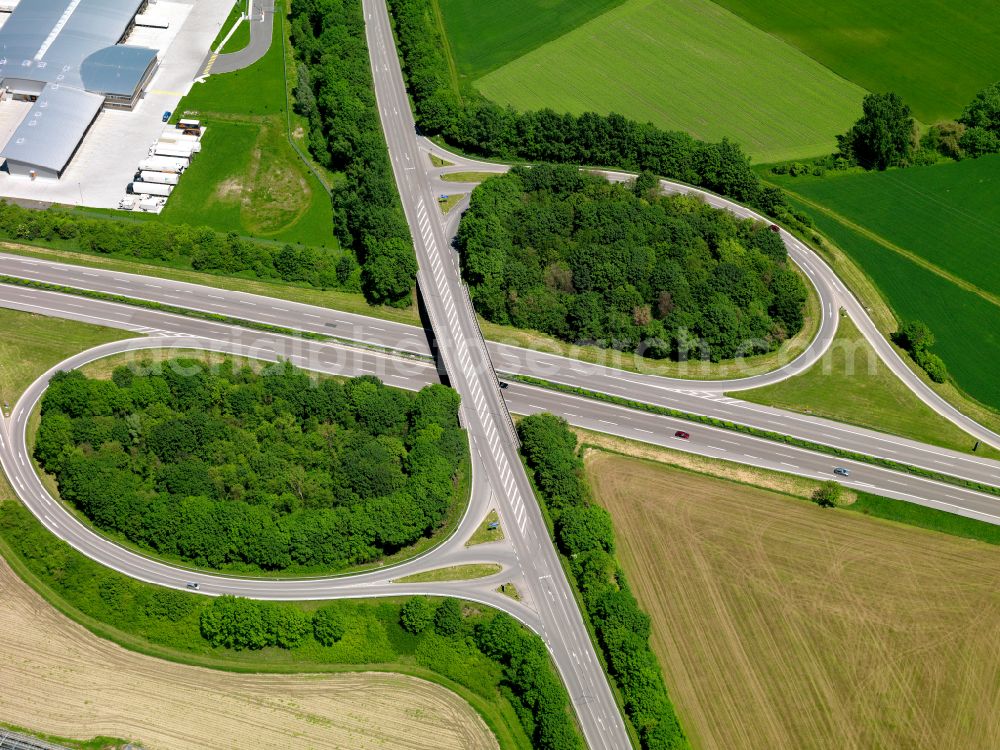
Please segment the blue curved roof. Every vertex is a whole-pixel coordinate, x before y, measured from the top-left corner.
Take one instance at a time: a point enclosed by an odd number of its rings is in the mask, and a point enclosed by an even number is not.
[[[16,78],[75,87],[95,93],[130,95],[140,83],[157,51],[118,44],[145,0],[22,0],[0,31],[0,78]]]

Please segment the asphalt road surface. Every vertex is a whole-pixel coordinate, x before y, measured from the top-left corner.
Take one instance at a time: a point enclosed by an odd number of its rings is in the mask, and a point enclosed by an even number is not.
[[[437,208],[436,198],[415,133],[415,127],[397,55],[387,9],[383,0],[363,0],[367,38],[378,106],[400,197],[412,233],[419,267],[417,283],[434,331],[438,357],[447,371],[449,383],[462,397],[461,414],[476,456],[481,457],[474,472],[474,484],[487,484],[497,499],[509,537],[540,622],[540,632],[565,683],[588,745],[596,750],[631,747],[625,726],[556,552],[520,460],[516,437],[492,366]]]
[[[562,416],[575,426],[693,453],[817,479],[831,478],[834,465],[849,467],[852,476],[838,479],[846,486],[941,509],[993,523],[1000,523],[1000,497],[976,492],[863,463],[852,462],[750,436],[510,381],[503,394],[510,410],[523,415],[546,410]],[[171,347],[195,346],[202,341],[215,342],[219,346],[236,346],[245,355],[270,360],[280,356],[308,370],[341,375],[373,374],[391,386],[415,390],[440,379],[436,366],[428,359],[402,357],[334,342],[320,342],[248,329],[242,327],[100,301],[0,284],[0,306],[133,331],[170,342]],[[958,475],[974,476],[983,467],[997,467],[997,462],[977,460],[956,453],[954,463],[949,465]],[[151,345],[140,339],[119,345],[125,348],[145,348]],[[688,441],[674,437],[677,430],[691,433]],[[933,455],[936,449],[914,444]]]
[[[253,0],[248,18],[244,21],[250,25],[250,43],[243,49],[230,53],[216,55],[210,51],[209,55],[201,69],[207,73],[215,74],[231,72],[248,67],[259,60],[268,52],[273,36],[274,0]]]
[[[869,455],[887,458],[978,482],[1000,485],[1000,463],[859,427],[746,402],[724,394],[717,381],[689,381],[642,374],[488,341],[486,347],[499,374],[522,374],[694,414],[713,417]],[[342,340],[430,357],[431,352],[426,333],[421,328],[299,303],[169,280],[88,268],[0,253],[0,264],[6,274],[56,284],[111,293],[332,336]],[[750,378],[756,385],[775,382],[799,371],[799,360],[812,357],[808,353],[781,371]],[[1,294],[23,300],[30,299],[6,286]],[[731,389],[745,381],[728,381],[724,388]],[[88,300],[74,300],[70,304],[85,305]]]
[[[852,470],[843,484],[1000,524],[1000,498],[864,464],[853,463],[751,437],[515,383],[501,392],[494,366],[677,409],[723,418],[998,485],[1000,464],[857,428],[752,405],[724,396],[722,392],[765,384],[801,372],[818,360],[833,338],[839,309],[852,317],[886,363],[928,404],[978,438],[1000,446],[1000,437],[960,414],[921,382],[906,366],[832,271],[804,245],[782,231],[789,252],[818,290],[823,310],[820,334],[802,356],[771,374],[735,381],[681,381],[634,373],[483,341],[451,248],[457,218],[441,219],[435,200],[442,187],[425,154],[437,148],[417,137],[383,0],[363,0],[376,95],[394,171],[419,261],[418,285],[434,331],[434,354],[462,398],[461,419],[469,433],[474,465],[470,506],[456,533],[432,550],[397,566],[336,578],[292,579],[243,579],[187,570],[127,551],[82,524],[46,492],[32,466],[24,441],[28,419],[55,368],[30,386],[7,419],[0,417],[0,461],[21,498],[50,530],[93,559],[141,580],[182,589],[195,582],[208,595],[228,593],[267,599],[314,599],[409,594],[451,595],[486,603],[513,614],[543,637],[566,684],[587,742],[593,748],[627,748],[631,744],[523,469],[507,408],[527,414],[545,410],[564,415],[573,425],[700,454],[817,478],[829,478],[834,463]],[[1,305],[133,330],[147,337],[97,347],[59,365],[66,369],[115,352],[148,347],[198,348],[269,360],[283,357],[311,370],[342,374],[374,373],[390,385],[417,388],[440,377],[423,330],[269,298],[3,255],[4,273],[137,297],[331,335],[349,341],[411,352],[408,358],[334,342],[317,342],[116,304],[10,286],[0,286]],[[412,573],[470,562],[499,562],[504,570],[483,580],[400,585],[392,580]],[[246,51],[216,58],[214,72],[246,66],[264,54],[270,42],[273,0],[263,0],[264,23],[252,17],[252,41]],[[464,542],[492,507],[500,513],[506,537],[504,543],[465,548]],[[665,191],[702,193],[706,201],[740,215],[764,220],[743,207],[683,185],[663,183]],[[519,603],[496,592],[498,584],[513,581],[523,596]],[[449,153],[455,172],[476,163]],[[218,68],[223,58],[234,58],[234,68]],[[631,179],[628,174],[606,173],[610,179]],[[674,435],[681,429],[691,433],[690,440]]]

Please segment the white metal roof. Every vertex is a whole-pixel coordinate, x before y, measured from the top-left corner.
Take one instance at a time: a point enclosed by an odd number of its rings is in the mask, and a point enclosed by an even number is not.
[[[0,78],[17,78],[76,87],[97,93],[131,94],[136,88],[156,51],[118,44],[144,0],[27,0],[20,3],[0,30]]]
[[[63,170],[92,122],[103,105],[104,97],[74,88],[52,84],[47,84],[39,97],[9,140],[0,157],[59,172]]]

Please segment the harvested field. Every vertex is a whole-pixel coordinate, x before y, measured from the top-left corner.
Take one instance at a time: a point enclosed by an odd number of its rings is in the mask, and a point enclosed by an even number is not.
[[[613,515],[620,560],[637,597],[654,622],[652,642],[683,725],[695,748],[729,750],[757,748],[800,750],[1000,748],[1000,552],[995,547],[818,507],[779,494],[594,450],[587,457],[587,472],[598,500]]]
[[[17,577],[0,558],[0,632],[4,633],[0,660],[0,715],[5,721],[40,732],[84,739],[97,735],[123,736],[141,741],[145,750],[198,750],[244,748],[259,750],[331,749],[344,750],[458,750],[496,748],[498,744],[484,722],[466,702],[438,685],[403,675],[371,673],[324,675],[243,675],[180,665],[127,651],[96,636],[58,613]]]

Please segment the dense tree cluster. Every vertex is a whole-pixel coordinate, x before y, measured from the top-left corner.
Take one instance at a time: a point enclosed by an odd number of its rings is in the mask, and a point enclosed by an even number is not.
[[[362,286],[369,301],[404,306],[410,304],[417,266],[409,230],[399,201],[374,94],[360,0],[292,0],[290,15],[293,45],[298,59],[298,81],[295,91],[296,109],[309,120],[309,149],[320,164],[344,174],[344,179],[334,192],[335,225],[343,245],[353,247],[362,263]]]
[[[509,174],[489,179],[473,191],[469,210],[463,215],[457,241],[475,309],[490,321],[544,332],[560,339],[640,352],[651,357],[728,359],[734,356],[771,350],[802,328],[805,287],[788,262],[783,241],[765,225],[741,219],[689,197],[656,195],[656,179],[645,173],[632,185],[614,184],[566,165],[514,168]]]
[[[298,646],[311,630],[312,619],[299,608],[291,604],[251,600],[232,596],[220,596],[201,612],[200,625],[203,637],[213,645],[239,650],[247,649],[255,650],[270,646],[276,646],[288,649]]]
[[[807,163],[794,162],[775,165],[771,172],[779,174],[822,176],[827,170],[859,166],[865,169],[883,170],[890,167],[927,166],[945,159],[962,160],[1000,152],[1000,81],[980,91],[956,120],[942,121],[929,126],[917,140],[916,124],[901,97],[894,93],[868,94],[863,101],[863,115],[846,134],[838,136],[839,152]]]
[[[59,210],[30,210],[0,199],[0,237],[17,241],[51,243],[81,251],[129,257],[184,266],[211,273],[251,275],[263,279],[278,279],[326,288],[351,287],[354,278],[355,262],[351,254],[303,245],[280,245],[247,239],[233,232],[223,233],[207,228],[149,221],[141,222],[86,218]]]
[[[948,379],[947,367],[942,359],[937,355],[930,351],[935,341],[934,335],[928,326],[921,321],[907,321],[901,325],[900,329],[892,335],[893,342],[908,352],[915,362],[924,370],[934,382],[943,383]]]
[[[112,380],[89,379],[77,371],[55,375],[44,397],[35,454],[42,467],[56,476],[62,497],[76,506],[101,529],[114,532],[143,547],[206,566],[255,569],[336,568],[372,561],[410,544],[438,528],[456,498],[456,476],[467,455],[466,437],[457,424],[458,395],[441,385],[430,385],[415,395],[387,387],[371,375],[342,382],[329,378],[316,381],[287,363],[259,374],[228,361],[211,370],[202,361],[172,360],[156,374],[139,375],[127,367],[115,368]]]
[[[523,454],[532,472],[539,495],[555,524],[557,544],[569,560],[570,567],[606,658],[610,673],[620,690],[627,715],[638,732],[644,750],[681,750],[689,745],[670,702],[658,663],[649,646],[650,620],[640,609],[614,556],[613,530],[607,512],[591,503],[582,463],[576,452],[576,438],[563,419],[547,413],[525,417],[518,425]]]
[[[883,170],[889,167],[909,164],[915,148],[915,122],[908,107],[897,93],[872,93],[865,96],[862,103],[863,115],[846,134],[838,136],[838,145],[841,152],[846,158],[867,169]]]
[[[518,714],[532,737],[532,747],[541,750],[574,750],[583,746],[574,728],[568,709],[565,689],[552,668],[548,653],[542,641],[533,636],[508,615],[501,613],[477,626],[475,630],[475,642],[483,653],[503,665],[506,683],[520,704]]]
[[[503,666],[506,685],[516,700],[519,717],[533,740],[532,747],[542,750],[574,750],[581,747],[568,712],[565,690],[553,670],[544,644],[506,614],[501,613],[478,622],[472,630],[474,641],[481,652]],[[400,625],[413,635],[420,635],[432,629],[439,637],[456,638],[468,634],[460,603],[456,599],[446,598],[434,608],[425,597],[415,597],[408,600],[400,609]]]
[[[496,104],[469,87],[460,94],[455,90],[431,0],[389,0],[409,88],[412,96],[418,125],[428,134],[439,134],[467,152],[508,159],[603,166],[635,171],[647,171],[703,187],[757,207],[772,215],[785,204],[780,190],[763,187],[740,147],[727,139],[715,144],[698,141],[686,133],[662,130],[649,123],[643,124],[614,113],[605,115],[589,112],[581,115],[561,114],[549,109],[524,113]]]
[[[979,92],[965,109],[957,121],[966,127],[960,138],[959,144],[966,155],[974,157],[985,154],[1000,152],[1000,82],[997,82]]]

